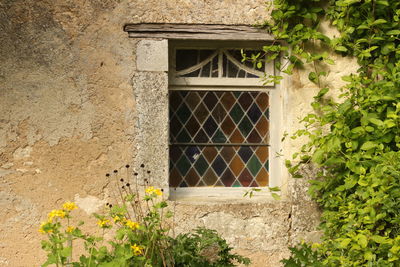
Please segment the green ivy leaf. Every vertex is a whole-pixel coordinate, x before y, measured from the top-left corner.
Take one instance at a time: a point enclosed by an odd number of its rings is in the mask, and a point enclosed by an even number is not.
[[[391,31],[387,31],[386,34],[387,35],[399,35],[400,34],[400,30],[389,30]]]
[[[275,192],[281,191],[280,187],[269,187],[269,190]]]
[[[368,181],[361,179],[357,182],[360,186],[364,186],[364,187],[369,185]]]
[[[369,118],[369,121],[374,124],[378,126],[382,126],[384,125],[383,121],[380,120],[375,118]]]
[[[318,77],[318,75],[314,72],[310,72],[308,76],[308,78],[311,82],[316,83],[317,83]]]
[[[370,251],[366,251],[364,254],[364,259],[368,261],[371,261],[375,258],[373,253]]]
[[[383,19],[378,19],[374,21],[371,25],[372,26],[374,26],[387,23],[387,20]]]
[[[368,244],[368,241],[366,236],[361,234],[357,235],[357,242],[361,247],[362,248],[366,248]]]
[[[321,164],[324,158],[325,151],[324,151],[320,149],[319,149],[315,151],[312,157],[312,161],[316,163]]]
[[[382,244],[387,243],[387,239],[389,238],[386,237],[377,235],[373,235],[372,237],[371,235],[371,239],[375,242],[379,244]]]
[[[364,143],[363,144],[360,149],[363,150],[369,150],[374,148],[378,145],[374,142],[372,141],[368,141]]]
[[[318,99],[322,97],[327,93],[328,93],[329,89],[330,88],[326,87],[322,89],[318,92],[318,94],[313,98]]]
[[[360,30],[364,29],[368,29],[369,31],[370,28],[371,27],[366,24],[362,24],[360,25],[356,28]]]
[[[72,247],[65,247],[60,251],[60,255],[64,257],[68,257],[71,256],[72,251]]]
[[[375,4],[380,5],[389,6],[389,2],[385,0],[379,0],[375,2],[377,3]]]
[[[279,195],[276,193],[271,193],[271,196],[276,200],[280,200],[281,199],[280,195]]]
[[[347,248],[348,244],[352,241],[351,240],[350,238],[344,238],[344,240],[343,238],[341,242],[340,240],[339,247],[341,248],[345,248],[343,249]]]
[[[344,46],[339,45],[341,46],[336,46],[335,49],[337,51],[343,52],[347,52],[349,50]]]

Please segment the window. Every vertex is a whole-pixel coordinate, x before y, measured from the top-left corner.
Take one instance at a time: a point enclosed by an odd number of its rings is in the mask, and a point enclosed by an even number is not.
[[[169,75],[169,123],[170,127],[169,140],[170,187],[176,188],[175,192],[189,192],[193,195],[194,189],[218,192],[229,192],[230,196],[233,188],[240,189],[252,187],[264,187],[274,184],[271,178],[271,174],[277,174],[270,169],[274,164],[271,155],[271,130],[276,122],[271,123],[270,111],[277,111],[276,94],[275,84],[269,84],[265,86],[260,78],[266,74],[273,74],[273,62],[265,63],[256,67],[252,62],[242,61],[242,53],[248,55],[261,53],[259,44],[241,44],[240,48],[221,42],[213,44],[199,42],[195,44],[176,42],[170,44]]]

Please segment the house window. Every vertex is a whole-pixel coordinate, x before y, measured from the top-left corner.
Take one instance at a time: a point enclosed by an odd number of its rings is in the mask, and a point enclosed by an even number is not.
[[[265,56],[257,46],[239,48],[235,48],[224,43],[217,43],[214,47],[207,44],[199,47],[199,42],[195,46],[179,43],[170,46],[169,89],[169,122],[170,128],[169,139],[170,187],[177,188],[195,188],[204,187],[223,188],[264,187],[270,185],[271,152],[270,145],[270,123],[271,102],[275,94],[271,93],[275,88],[274,84],[264,85],[261,78],[266,74],[273,74],[273,62],[268,62],[258,66],[251,62],[242,60],[243,54]]]

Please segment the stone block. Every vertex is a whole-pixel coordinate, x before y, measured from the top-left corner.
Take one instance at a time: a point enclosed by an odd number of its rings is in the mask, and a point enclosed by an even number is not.
[[[136,62],[138,71],[168,71],[168,40],[140,40],[137,45],[137,51],[136,55],[137,57]]]
[[[132,83],[134,87],[134,94],[136,105],[136,110],[137,118],[135,126],[135,149],[136,153],[134,159],[135,166],[140,166],[140,164],[145,164],[145,169],[151,171],[151,177],[149,177],[152,186],[164,188],[168,188],[168,172],[169,168],[168,153],[168,126],[168,77],[166,73],[162,72],[152,72],[144,71],[135,73],[132,79]]]

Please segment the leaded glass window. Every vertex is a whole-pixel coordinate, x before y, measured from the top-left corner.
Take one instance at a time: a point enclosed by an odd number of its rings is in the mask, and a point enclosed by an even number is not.
[[[201,186],[252,187],[266,186],[268,182],[268,150],[269,124],[268,93],[264,92],[194,91],[173,91],[170,95],[170,138],[171,146],[170,153],[171,175],[170,186],[175,187]]]
[[[243,50],[237,49],[191,49],[175,49],[170,72],[170,85],[177,85],[182,87],[170,87],[169,101],[170,109],[169,115],[170,125],[169,141],[170,145],[170,186],[175,188],[188,187],[258,187],[269,186],[269,159],[270,95],[268,91],[260,87],[260,79],[268,69],[265,63],[259,69],[250,62],[241,62]],[[259,53],[259,51],[247,49],[244,53]],[[198,90],[195,85],[202,86]]]

